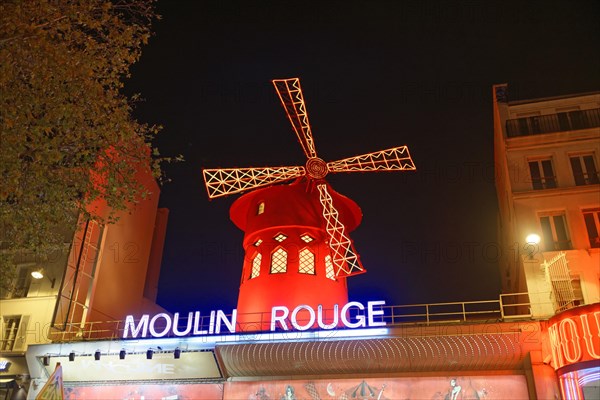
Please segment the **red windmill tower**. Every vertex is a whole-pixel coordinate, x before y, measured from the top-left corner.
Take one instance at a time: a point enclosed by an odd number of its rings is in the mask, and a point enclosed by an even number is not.
[[[333,310],[336,304],[342,307],[348,300],[346,277],[365,272],[348,234],[359,225],[362,217],[360,209],[354,201],[334,191],[324,179],[328,173],[416,170],[406,145],[331,162],[326,162],[317,156],[299,79],[292,78],[272,81],[308,160],[304,166],[293,166],[250,168],[204,169],[203,176],[210,199],[260,188],[242,196],[233,203],[230,209],[230,218],[245,234],[243,244],[245,256],[237,307],[238,321],[243,330],[269,330],[271,308],[275,306],[285,306],[290,310],[299,305],[307,305],[316,311],[320,305],[325,310]],[[290,184],[274,185],[293,180]]]

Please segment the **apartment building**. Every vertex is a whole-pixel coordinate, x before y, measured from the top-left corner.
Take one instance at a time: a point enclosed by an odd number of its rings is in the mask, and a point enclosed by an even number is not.
[[[526,307],[515,306],[519,313],[537,320],[547,320],[551,346],[553,350],[551,359],[560,382],[563,396],[567,398],[587,398],[583,388],[585,383],[600,373],[598,366],[599,353],[586,360],[573,346],[568,357],[563,357],[560,352],[582,337],[590,337],[587,349],[598,349],[599,339],[588,335],[586,309],[600,302],[600,100],[600,92],[577,94],[528,100],[511,101],[507,84],[493,86],[494,139],[497,193],[499,208],[499,237],[505,256],[501,263],[502,288],[504,293],[524,293],[517,305],[525,299]],[[588,315],[598,322],[600,313],[594,312]],[[564,336],[564,343],[560,344],[559,334]]]
[[[494,90],[494,123],[496,183],[499,206],[499,232],[504,248],[517,249],[519,257],[514,257],[515,252],[505,252],[507,257],[502,264],[502,284],[504,292],[552,293],[552,300],[538,316],[551,315],[560,310],[580,304],[591,304],[599,301],[600,245],[600,182],[598,161],[600,154],[600,92],[532,100],[508,101],[508,85],[495,85]],[[558,281],[566,276],[552,276],[552,269],[533,265],[552,261],[568,266],[571,290],[561,287]],[[565,269],[556,274],[566,274]]]
[[[168,214],[168,209],[158,209],[159,187],[150,174],[141,172],[138,177],[154,194],[128,211],[120,213],[118,223],[103,226],[93,221],[81,219],[76,227],[65,227],[63,235],[65,241],[63,251],[58,251],[45,259],[38,259],[35,254],[19,253],[15,261],[18,267],[16,279],[11,288],[0,293],[0,399],[4,397],[20,386],[28,387],[30,379],[25,354],[29,345],[69,339],[85,340],[101,333],[106,321],[120,320],[133,310],[143,313],[164,311],[156,302],[159,274]],[[99,202],[98,212],[102,213],[104,206]]]

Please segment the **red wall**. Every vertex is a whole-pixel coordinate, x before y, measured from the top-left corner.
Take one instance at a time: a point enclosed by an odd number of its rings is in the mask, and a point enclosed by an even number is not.
[[[292,184],[274,186],[254,191],[239,198],[231,207],[230,213],[232,221],[245,232],[244,243],[245,257],[237,306],[238,320],[241,330],[270,330],[270,313],[273,306],[287,306],[291,312],[298,305],[310,305],[315,311],[320,304],[325,309],[332,309],[336,303],[341,307],[348,302],[347,284],[344,277],[333,280],[326,277],[325,256],[330,254],[327,235],[318,192],[313,184],[298,180]],[[335,206],[346,229],[346,233],[352,231],[360,222],[362,216],[359,207],[351,200],[329,189]],[[299,252],[303,249],[309,249],[315,257],[315,274],[299,273]],[[283,273],[271,273],[271,256],[279,247],[287,251],[287,270]],[[262,257],[259,276],[250,279],[254,257],[260,253]],[[300,237],[306,234],[315,239],[307,244]],[[281,242],[274,239],[278,234],[284,234],[287,238]],[[264,212],[258,213],[260,203],[264,204]]]

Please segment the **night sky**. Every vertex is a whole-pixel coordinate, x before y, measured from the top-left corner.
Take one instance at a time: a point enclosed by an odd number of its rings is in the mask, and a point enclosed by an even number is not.
[[[496,245],[497,205],[494,181],[492,106],[492,84],[508,82],[510,101],[600,90],[600,1],[449,1],[433,2],[411,1],[160,1],[157,8],[162,17],[139,63],[134,66],[126,90],[140,93],[145,100],[136,110],[138,120],[165,126],[156,143],[164,156],[183,155],[187,161],[165,166],[170,182],[162,187],[160,206],[170,210],[157,302],[170,311],[235,309],[243,259],[242,234],[229,219],[229,207],[239,194],[209,201],[202,179],[202,168],[297,165],[305,165],[304,155],[270,80],[300,77],[318,155],[329,161],[407,144],[417,168],[416,172],[329,174],[327,180],[335,190],[355,200],[363,211],[363,222],[351,235],[367,273],[349,279],[349,299],[361,301],[384,299],[389,305],[497,299],[500,291],[498,252],[512,252]]]

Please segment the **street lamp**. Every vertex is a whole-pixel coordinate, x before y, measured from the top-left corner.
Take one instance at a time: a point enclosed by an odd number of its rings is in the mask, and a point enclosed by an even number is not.
[[[530,233],[526,238],[526,242],[529,244],[529,243],[534,244],[536,245],[540,243],[541,239],[540,236],[534,233]]]
[[[51,284],[51,288],[54,288],[55,284],[55,278],[51,278],[44,274],[44,269],[42,268],[38,268],[40,269],[33,270],[31,273],[31,275],[34,279],[39,280],[44,278],[45,276],[50,280]]]

